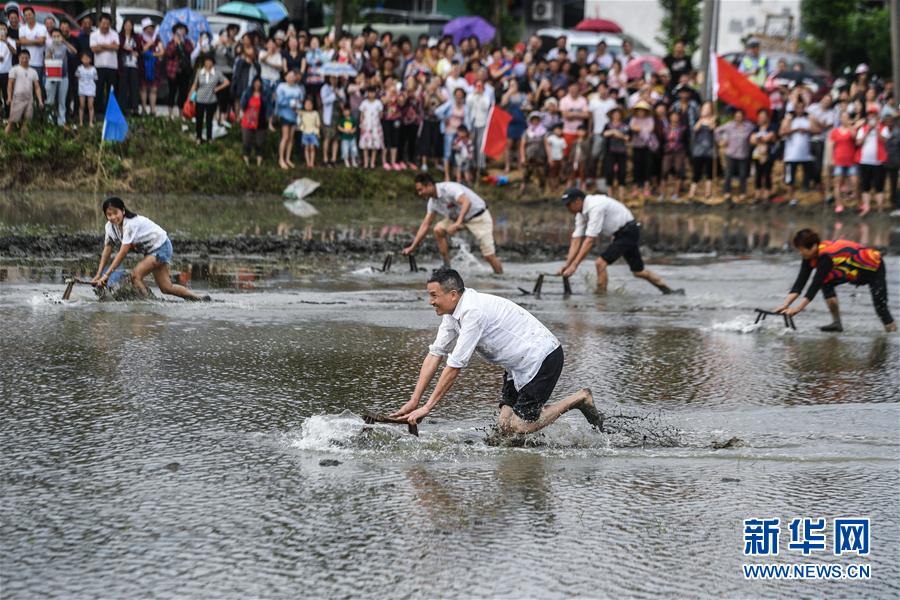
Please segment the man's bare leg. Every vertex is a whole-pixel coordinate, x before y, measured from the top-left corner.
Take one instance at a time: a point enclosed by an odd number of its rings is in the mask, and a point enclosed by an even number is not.
[[[597,276],[597,283],[596,292],[599,294],[606,294],[608,283],[608,276],[607,269],[608,263],[603,258],[599,258],[595,261]]]
[[[504,405],[501,409],[498,423],[501,431],[505,434],[525,434],[535,432],[548,426],[569,410],[578,409],[583,413],[588,421],[592,425],[602,429],[602,419],[595,407],[590,389],[586,388],[558,402],[544,406],[538,419],[532,422],[523,420],[513,412],[512,407]]]
[[[646,280],[666,295],[675,293],[676,294],[684,294],[684,289],[673,290],[667,286],[663,279],[653,272],[647,269],[643,269],[642,271],[632,272],[634,277]]]
[[[820,327],[820,330],[828,332],[842,332],[843,330],[841,320],[838,300],[836,296],[835,296],[824,299],[832,317],[832,323],[828,325]]]
[[[491,254],[493,255],[484,256],[485,260],[490,264],[493,269],[494,273],[499,274],[503,274],[503,268],[501,262],[495,254]]]
[[[433,230],[436,237],[436,241],[440,255],[441,255],[444,265],[450,266],[448,235],[446,229],[439,225],[436,225]]]

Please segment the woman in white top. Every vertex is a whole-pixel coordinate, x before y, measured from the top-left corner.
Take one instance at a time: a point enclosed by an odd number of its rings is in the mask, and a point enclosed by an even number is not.
[[[144,277],[152,272],[161,292],[193,301],[210,300],[209,296],[200,296],[181,286],[172,283],[168,264],[172,261],[172,244],[164,230],[148,218],[136,214],[127,209],[123,201],[117,197],[110,197],[103,202],[102,209],[108,220],[105,229],[105,242],[97,272],[91,283],[101,288],[106,286],[110,276],[121,264],[132,247],[145,254],[144,258],[132,269],[132,283],[143,296],[149,296],[149,292],[143,282]],[[111,255],[114,243],[121,246],[108,269],[104,269]]]

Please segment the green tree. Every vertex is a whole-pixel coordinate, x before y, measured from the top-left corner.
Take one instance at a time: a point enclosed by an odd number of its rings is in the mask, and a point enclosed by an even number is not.
[[[864,0],[801,0],[801,18],[803,31],[809,36],[802,44],[803,50],[812,58],[833,72],[865,62],[869,65],[873,72],[889,77],[891,72],[890,17],[888,5],[878,6]]]
[[[662,35],[657,37],[657,41],[671,51],[676,41],[681,40],[685,41],[688,55],[690,55],[697,49],[699,41],[701,22],[700,4],[699,0],[659,0],[659,4],[665,13],[661,25]]]

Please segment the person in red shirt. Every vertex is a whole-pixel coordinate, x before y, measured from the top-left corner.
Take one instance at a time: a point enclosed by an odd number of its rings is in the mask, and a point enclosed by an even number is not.
[[[242,156],[245,163],[249,166],[251,153],[255,148],[257,166],[261,165],[263,158],[262,153],[265,146],[267,123],[265,89],[262,81],[258,75],[244,93],[240,101],[242,112],[241,124],[242,134]]]
[[[832,156],[835,205],[835,213],[839,214],[843,212],[844,208],[842,201],[842,189],[849,178],[851,196],[855,197],[858,189],[858,167],[855,160],[856,147],[855,142],[856,129],[853,125],[850,114],[846,111],[842,111],[840,118],[840,125],[830,131],[829,138],[833,145]]]

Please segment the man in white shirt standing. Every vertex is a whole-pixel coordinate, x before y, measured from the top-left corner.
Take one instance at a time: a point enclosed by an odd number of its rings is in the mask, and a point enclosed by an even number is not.
[[[462,278],[454,269],[441,269],[434,272],[427,284],[429,303],[442,318],[436,338],[422,364],[416,386],[409,401],[391,416],[405,418],[413,425],[424,418],[447,393],[476,350],[488,361],[505,368],[498,424],[502,432],[509,434],[528,434],[544,428],[570,409],[579,409],[591,425],[602,429],[602,418],[595,407],[591,391],[585,388],[559,402],[546,405],[560,376],[564,361],[563,350],[557,338],[539,321],[525,309],[507,299],[465,288]],[[421,400],[445,355],[447,363],[426,403],[419,408]]]
[[[36,22],[36,17],[34,9],[28,5],[22,10],[25,22],[26,23],[19,28],[19,47],[28,50],[30,57],[29,65],[37,72],[42,90],[43,90],[45,77],[44,72],[44,61],[45,45],[49,36],[47,29],[44,25]]]
[[[609,89],[606,82],[600,82],[597,87],[597,93],[589,98],[588,109],[591,114],[592,134],[590,169],[588,175],[599,177],[602,171],[601,166],[604,158],[605,140],[602,133],[609,121],[609,114],[617,105],[617,101],[609,96]]]
[[[476,155],[476,169],[478,175],[484,170],[486,163],[481,147],[493,101],[486,89],[483,81],[476,81],[472,92],[468,94],[466,101],[466,125],[472,134]]]
[[[570,213],[576,216],[574,229],[566,262],[556,273],[565,276],[573,275],[580,264],[587,256],[599,235],[603,234],[612,237],[612,241],[595,262],[597,273],[597,293],[606,293],[608,280],[607,267],[620,257],[624,257],[635,277],[647,280],[664,294],[684,294],[684,289],[673,290],[656,274],[646,268],[640,253],[640,225],[626,206],[612,198],[601,194],[586,196],[584,192],[577,188],[570,188],[564,192],[562,199]]]
[[[95,100],[96,112],[101,115],[105,115],[105,109],[109,96],[110,89],[115,87],[118,76],[118,62],[119,34],[110,28],[111,21],[109,16],[105,14],[100,17],[98,30],[90,34],[90,46],[94,56],[94,65],[97,70],[98,79],[97,94]]]
[[[444,217],[434,228],[437,245],[445,266],[450,266],[448,237],[465,228],[470,232],[479,244],[482,255],[498,275],[503,272],[502,264],[496,254],[493,233],[493,220],[484,200],[468,187],[454,182],[436,183],[429,173],[419,173],[415,179],[416,194],[428,201],[426,215],[421,224],[412,243],[402,251],[403,255],[413,253],[427,235],[428,231],[438,214]]]

